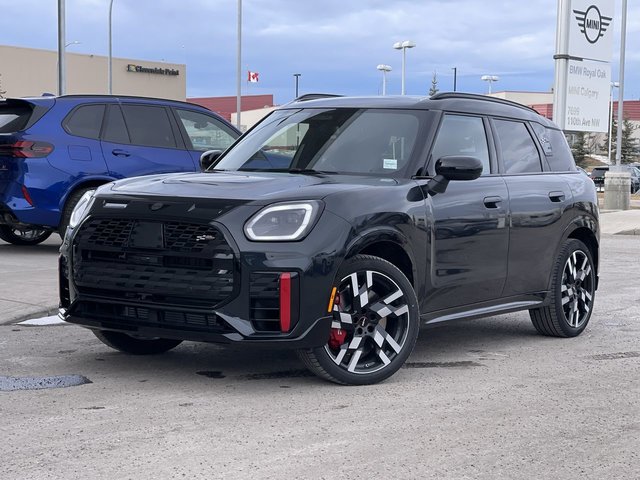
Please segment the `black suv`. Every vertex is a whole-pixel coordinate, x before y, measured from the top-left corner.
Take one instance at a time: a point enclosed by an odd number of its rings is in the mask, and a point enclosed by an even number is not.
[[[633,165],[623,165],[622,168],[628,171],[631,177],[630,193],[634,194],[640,191],[640,168]],[[594,167],[591,173],[591,177],[597,189],[604,189],[605,179],[605,175],[609,168],[608,166],[604,166],[600,167]]]
[[[184,340],[268,345],[296,349],[308,368],[327,380],[345,384],[369,384],[384,380],[400,368],[412,351],[421,324],[528,310],[535,328],[543,335],[571,337],[581,334],[590,319],[598,281],[599,231],[595,188],[587,175],[577,169],[561,130],[534,111],[511,102],[474,95],[446,93],[427,98],[403,97],[300,99],[272,113],[217,159],[206,173],[170,174],[117,181],[86,195],[74,211],[61,251],[60,268],[61,318],[90,328],[106,345],[131,354],[152,354],[169,350]],[[220,153],[203,154],[203,163]]]

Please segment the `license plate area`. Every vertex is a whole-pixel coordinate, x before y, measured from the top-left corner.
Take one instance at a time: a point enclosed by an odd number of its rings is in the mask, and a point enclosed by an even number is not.
[[[134,248],[153,249],[160,249],[164,248],[164,239],[163,224],[158,222],[154,222],[136,221],[133,227],[129,240],[129,246]]]

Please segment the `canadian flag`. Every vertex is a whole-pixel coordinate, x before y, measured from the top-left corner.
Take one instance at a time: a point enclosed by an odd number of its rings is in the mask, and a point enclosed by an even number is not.
[[[248,77],[247,81],[251,83],[257,83],[259,80],[259,74],[258,72],[254,72],[248,71]]]

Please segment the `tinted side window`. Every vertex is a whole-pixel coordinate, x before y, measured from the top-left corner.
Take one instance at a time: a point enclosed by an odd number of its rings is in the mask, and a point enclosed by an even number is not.
[[[563,171],[576,171],[575,163],[570,149],[565,136],[560,130],[550,129],[536,123],[531,123],[533,129],[543,148],[544,153],[552,171],[562,172]]]
[[[109,142],[127,144],[130,142],[129,137],[121,110],[119,106],[115,105],[111,105],[108,109],[102,139]]]
[[[529,173],[542,171],[540,159],[538,151],[532,138],[524,123],[515,121],[494,120],[497,135],[499,142],[498,148],[500,150],[505,169],[505,173],[510,174]]]
[[[85,105],[74,110],[63,122],[63,127],[69,134],[84,137],[98,139],[102,123],[105,105]]]
[[[238,135],[215,118],[205,114],[188,110],[176,109],[179,118],[184,127],[192,145],[191,149],[203,151],[215,149],[220,150],[225,150],[234,142]]]
[[[457,115],[446,115],[443,120],[432,150],[432,161],[434,165],[437,160],[445,156],[472,156],[481,160],[483,165],[483,174],[490,174],[490,165],[486,133],[482,118]]]
[[[147,146],[162,147],[176,147],[176,143],[171,126],[168,114],[164,107],[133,105],[123,105],[122,108],[132,144]]]

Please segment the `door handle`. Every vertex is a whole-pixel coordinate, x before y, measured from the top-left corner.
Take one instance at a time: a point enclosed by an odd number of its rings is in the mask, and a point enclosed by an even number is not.
[[[498,196],[490,196],[484,198],[483,202],[486,208],[499,208],[499,204],[502,202],[502,198]]]
[[[113,151],[112,149],[112,154],[116,156],[127,157],[129,157],[131,154],[128,152],[124,150],[120,149],[114,149]]]
[[[556,202],[556,203],[564,201],[565,197],[565,196],[564,192],[560,191],[551,191],[553,192],[549,192],[549,197],[552,202]]]

